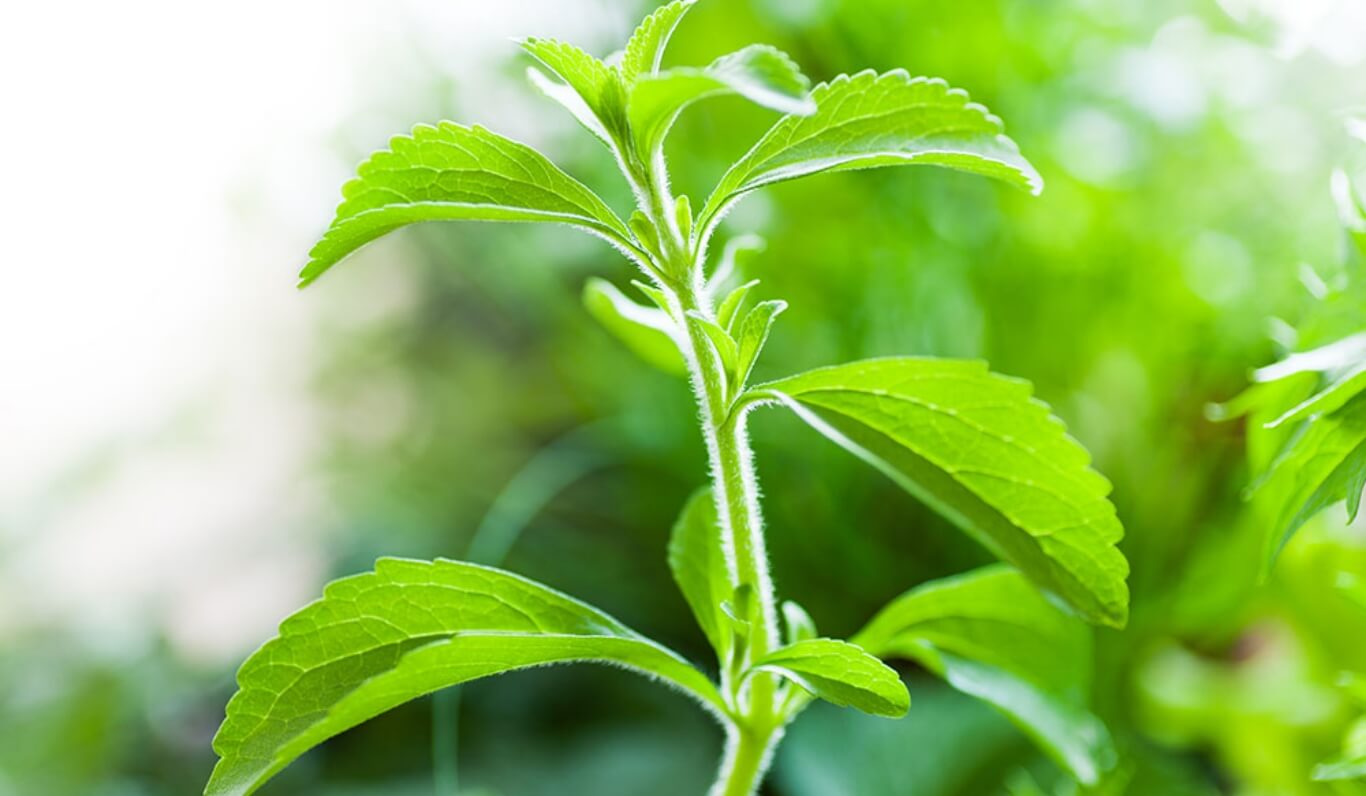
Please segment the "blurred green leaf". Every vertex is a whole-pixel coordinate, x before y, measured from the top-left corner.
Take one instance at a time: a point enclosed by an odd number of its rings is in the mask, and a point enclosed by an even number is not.
[[[1314,768],[1313,777],[1315,781],[1331,781],[1361,779],[1366,778],[1366,717],[1362,717],[1349,729],[1341,755]]]
[[[801,720],[791,727],[777,757],[775,773],[784,793],[800,796],[978,796],[995,793],[1002,773],[1018,758],[1022,740],[1005,719],[979,701],[961,695],[936,682],[915,683],[915,709],[899,721],[885,721],[864,714],[817,704],[804,713]]]
[[[813,620],[802,606],[794,601],[787,600],[782,603],[781,608],[786,629],[786,638],[788,645],[816,638],[818,634]]]
[[[760,106],[788,114],[806,115],[815,111],[815,105],[806,93],[811,85],[796,63],[783,52],[767,45],[752,45],[718,58],[706,67],[677,67],[641,78],[631,85],[628,102],[628,115],[638,151],[643,158],[649,158],[662,143],[677,117],[689,105],[706,98],[730,95],[738,95]]]
[[[358,169],[358,176],[343,187],[343,200],[329,229],[310,252],[310,260],[300,275],[301,285],[311,283],[329,268],[365,244],[408,224],[442,220],[534,221],[570,224],[614,242],[626,241],[630,232],[595,193],[568,175],[535,150],[477,126],[468,127],[444,121],[436,127],[418,125],[410,136],[393,137],[389,149],[374,153]]]
[[[999,565],[925,584],[904,594],[885,607],[852,641],[882,657],[906,657],[919,661],[957,689],[981,699],[1000,709],[1082,784],[1093,785],[1116,763],[1117,754],[1107,729],[1083,707],[1090,681],[1091,652],[1090,635],[1084,624],[1048,603],[1025,578],[1011,568]]]
[[[1088,452],[1065,433],[1065,426],[1036,398],[1028,382],[990,373],[982,362],[910,358],[887,358],[818,369],[756,387],[755,394],[776,397],[818,431],[878,469],[1022,571],[1039,586],[1065,601],[1090,621],[1122,627],[1128,615],[1127,561],[1115,546],[1124,532],[1108,499],[1110,483],[1091,468]]]
[[[770,671],[781,675],[816,697],[843,707],[853,707],[869,714],[897,718],[905,715],[910,705],[909,693],[895,671],[856,645],[832,639],[815,638],[794,643],[771,652],[753,664],[752,670]]]
[[[725,710],[711,682],[676,654],[634,632],[606,614],[534,582],[500,570],[460,562],[381,559],[374,572],[341,579],[329,585],[323,598],[282,622],[279,637],[267,643],[243,665],[238,675],[239,691],[228,704],[226,718],[213,742],[220,759],[205,792],[211,796],[248,794],[317,744],[418,696],[489,675],[551,663],[586,661],[612,663],[663,679],[715,711]]]
[[[722,653],[727,649],[726,624],[721,609],[722,603],[731,596],[731,588],[724,555],[713,493],[708,487],[693,493],[673,528],[668,549],[668,560],[674,579],[712,647]]]
[[[1299,430],[1288,441],[1264,480],[1255,489],[1254,498],[1270,507],[1270,516],[1275,518],[1266,545],[1266,561],[1269,565],[1303,524],[1325,509],[1341,501],[1346,501],[1348,522],[1356,518],[1366,480],[1366,396],[1358,396],[1340,410],[1330,415],[1303,422]]]
[[[663,310],[640,305],[626,296],[610,282],[591,276],[585,283],[583,294],[584,305],[603,327],[646,362],[667,373],[683,376],[686,372],[686,366],[672,337],[675,325]]]

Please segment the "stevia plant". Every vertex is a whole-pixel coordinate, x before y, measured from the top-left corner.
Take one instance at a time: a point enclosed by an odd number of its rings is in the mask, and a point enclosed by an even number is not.
[[[784,301],[748,301],[757,283],[736,284],[731,255],[709,270],[708,253],[724,214],[748,193],[774,183],[834,171],[923,163],[983,175],[1037,194],[1043,184],[994,116],[940,79],[912,78],[905,71],[843,75],[813,88],[790,57],[767,45],[752,45],[700,67],[660,67],[665,46],[694,0],[676,0],[645,18],[620,55],[602,61],[567,43],[533,38],[521,43],[536,63],[530,79],[611,150],[638,206],[625,222],[596,194],[533,149],[475,125],[419,126],[364,162],[300,277],[306,285],[365,244],[410,223],[455,219],[559,223],[608,241],[641,271],[640,302],[604,280],[591,281],[584,296],[592,313],[647,361],[686,374],[697,401],[711,483],[691,496],[673,530],[667,557],[675,579],[716,657],[714,675],[600,610],[508,571],[456,561],[379,560],[373,572],[336,580],[245,663],[213,746],[220,757],[205,793],[250,794],[310,748],[403,702],[478,678],[550,663],[599,662],[640,672],[691,697],[723,726],[727,746],[711,793],[732,796],[754,793],[786,728],[815,698],[891,718],[908,712],[909,691],[885,659],[908,659],[1004,712],[1075,780],[1094,786],[1114,764],[1115,751],[1105,727],[1086,709],[1091,639],[1087,622],[1119,628],[1127,618],[1127,562],[1115,546],[1122,534],[1104,479],[1026,382],[992,373],[981,362],[912,357],[878,359],[827,367],[756,385],[749,382]],[[798,602],[778,600],[769,568],[747,418],[764,405],[786,409],[950,519],[1005,563],[917,587],[894,600],[848,641],[823,637]],[[784,114],[725,174],[700,208],[672,191],[662,147],[677,116],[697,100],[732,94]]]

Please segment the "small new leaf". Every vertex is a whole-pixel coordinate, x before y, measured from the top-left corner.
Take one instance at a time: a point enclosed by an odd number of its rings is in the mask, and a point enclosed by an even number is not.
[[[896,718],[905,715],[910,705],[909,693],[896,672],[884,663],[854,644],[838,640],[817,638],[801,641],[776,650],[756,662],[751,669],[773,672],[791,681],[814,696],[840,706],[851,707],[873,715]]]
[[[698,100],[717,96],[738,95],[764,107],[788,114],[805,115],[815,111],[815,106],[807,93],[810,83],[790,57],[775,48],[764,45],[753,45],[719,58],[706,67],[679,67],[639,79],[629,89],[628,116],[640,155],[648,159],[659,147],[681,111]]]
[[[631,300],[612,284],[594,276],[586,281],[583,293],[583,301],[586,308],[610,334],[616,337],[643,360],[661,370],[676,375],[686,374],[686,365],[673,338],[675,326],[665,312],[656,308],[643,306]]]
[[[753,392],[778,399],[824,435],[877,468],[1089,620],[1117,627],[1126,624],[1128,608],[1127,561],[1116,547],[1124,532],[1107,497],[1111,484],[1089,466],[1089,453],[1065,433],[1065,425],[1034,397],[1029,382],[990,373],[982,362],[913,358],[887,358],[823,368],[756,387]]]
[[[522,41],[522,47],[562,82],[558,83],[536,70],[528,72],[533,82],[543,93],[563,106],[587,129],[611,147],[623,128],[624,112],[624,95],[618,76],[601,61],[576,46],[555,40],[531,38]]]
[[[301,286],[311,283],[329,268],[365,244],[411,223],[445,220],[526,221],[566,223],[621,245],[631,237],[625,226],[595,193],[568,175],[534,149],[483,129],[444,122],[437,126],[417,126],[411,135],[392,138],[388,150],[377,152],[358,167],[358,176],[343,187],[343,198],[331,226],[310,252],[310,261],[300,274]]]
[[[1271,383],[1303,374],[1318,374],[1321,386],[1308,397],[1286,410],[1265,426],[1271,428],[1286,425],[1318,415],[1326,415],[1338,410],[1366,389],[1366,332],[1360,332],[1310,350],[1293,353],[1280,361],[1257,370],[1253,376],[1258,383]]]
[[[719,713],[725,710],[712,682],[676,654],[636,633],[605,613],[534,582],[500,570],[446,560],[433,562],[381,559],[373,572],[334,581],[321,599],[282,622],[279,635],[250,657],[238,673],[239,692],[229,701],[226,718],[213,742],[220,759],[204,792],[209,796],[247,796],[310,748],[406,701],[457,684],[499,673],[557,662],[592,661],[620,665],[669,682]]]
[[[787,302],[780,300],[772,300],[759,303],[748,313],[740,326],[738,338],[738,355],[735,378],[737,389],[742,389],[749,377],[770,333],[774,321],[787,307]]]
[[[675,0],[659,8],[642,21],[627,43],[620,67],[623,79],[629,84],[641,77],[658,71],[670,37],[683,17],[697,0]]]
[[[691,496],[673,528],[668,548],[668,561],[673,577],[706,637],[723,662],[729,642],[726,622],[721,606],[731,593],[714,499],[711,489],[700,489]]]
[[[699,311],[691,310],[687,315],[689,322],[694,324],[704,332],[713,345],[721,360],[727,373],[733,376],[736,372],[739,354],[737,345],[728,332],[714,321],[709,319]]]
[[[730,332],[734,332],[734,322],[745,300],[752,289],[760,283],[757,279],[738,286],[723,298],[718,308],[717,315],[717,323]]]
[[[969,101],[968,94],[938,79],[912,78],[901,69],[879,75],[869,70],[818,86],[810,93],[818,109],[810,116],[788,116],[778,121],[747,154],[726,172],[699,215],[700,238],[705,241],[726,210],[745,194],[766,185],[819,173],[893,165],[930,164],[986,175],[1038,194],[1043,182],[1033,167],[1021,156],[1014,142],[1002,134],[1003,124],[983,106]]]
[[[984,700],[1003,712],[1081,783],[1093,786],[1116,761],[1117,754],[1107,730],[1084,706],[1091,678],[1091,641],[1087,627],[1048,603],[1028,581],[1012,568],[998,565],[921,585],[891,602],[852,641],[880,657],[903,657],[918,661],[941,676],[954,688]]]
[[[675,222],[681,240],[688,241],[692,233],[693,217],[690,198],[686,195],[682,195],[675,198]]]

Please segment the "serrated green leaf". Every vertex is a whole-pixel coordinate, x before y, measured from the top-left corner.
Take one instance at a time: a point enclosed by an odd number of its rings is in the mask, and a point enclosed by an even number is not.
[[[752,670],[770,671],[785,677],[816,697],[840,706],[853,707],[866,713],[895,718],[905,715],[910,705],[910,698],[905,686],[895,671],[856,645],[842,641],[821,638],[802,641],[783,647],[768,654],[754,664]]]
[[[729,640],[721,604],[730,597],[732,592],[723,551],[720,528],[713,495],[710,489],[703,488],[693,493],[673,528],[668,548],[668,561],[673,577],[707,639],[723,659]]]
[[[686,375],[686,365],[673,338],[675,326],[665,312],[656,308],[643,306],[631,300],[609,282],[595,277],[586,281],[583,293],[583,301],[586,308],[603,327],[645,361],[662,371],[676,375]]]
[[[327,586],[324,597],[282,622],[279,635],[254,654],[238,672],[239,691],[229,703],[225,720],[213,742],[220,759],[205,791],[208,796],[246,796],[315,745],[402,703],[449,686],[498,673],[556,662],[593,661],[623,666],[670,682],[718,713],[725,709],[711,681],[673,652],[641,636],[604,613],[539,584],[500,570],[442,559],[433,563],[383,558],[374,572],[341,579]]]
[[[790,599],[782,603],[781,608],[786,630],[786,640],[789,645],[816,638],[818,634],[814,621],[802,606]]]
[[[806,115],[815,111],[815,105],[807,94],[810,84],[794,61],[783,52],[767,45],[752,45],[721,57],[705,67],[679,67],[638,79],[629,89],[628,116],[639,154],[646,158],[659,147],[679,114],[689,105],[706,98],[736,94],[766,108],[789,114]]]
[[[1111,484],[1091,468],[1089,456],[1042,401],[1033,398],[1030,383],[990,373],[982,362],[915,358],[887,358],[824,368],[756,387],[753,392],[780,400],[818,431],[877,468],[1092,622],[1123,627],[1128,616],[1127,562],[1116,546],[1124,532],[1107,497]]]
[[[681,20],[697,0],[676,0],[657,9],[641,22],[626,45],[620,68],[623,78],[629,85],[640,77],[658,71],[668,41]]]
[[[904,71],[896,70],[879,75],[871,71],[840,77],[811,91],[818,110],[810,116],[788,116],[776,123],[747,154],[726,172],[703,208],[699,221],[704,241],[726,210],[745,194],[766,185],[819,173],[894,165],[924,164],[936,165],[993,177],[1037,194],[1043,183],[1035,169],[1021,156],[1015,143],[1004,135],[1002,122],[981,105],[969,101],[968,95],[938,79],[912,78]]]
[[[787,307],[787,302],[780,300],[770,300],[758,303],[746,316],[740,327],[738,337],[738,350],[735,377],[737,385],[741,387],[746,383],[761,352],[766,343],[774,321]]]
[[[628,230],[596,194],[566,174],[536,150],[483,129],[442,122],[438,127],[417,126],[411,135],[392,138],[389,149],[375,153],[358,167],[358,176],[343,187],[343,200],[328,231],[310,252],[310,261],[300,274],[301,286],[312,282],[333,265],[369,242],[410,223],[445,220],[528,221],[566,223],[619,244],[630,238]]]
[[[1044,598],[1018,571],[999,565],[918,586],[890,603],[852,641],[880,657],[906,657],[918,661],[945,678],[950,685],[994,705],[1032,737],[1053,758],[1083,784],[1094,785],[1117,760],[1116,752],[1106,728],[1083,707],[1089,688],[1091,668],[1091,643],[1088,629],[1075,618],[1066,616]]]
[[[1253,500],[1268,508],[1268,516],[1274,518],[1267,540],[1265,565],[1271,565],[1285,545],[1306,522],[1325,509],[1346,500],[1348,521],[1354,519],[1359,509],[1363,488],[1366,484],[1366,395],[1359,395],[1336,413],[1304,423],[1286,443],[1264,480],[1255,487]]]
[[[532,81],[543,93],[563,106],[587,129],[612,148],[624,125],[624,93],[617,75],[606,64],[576,46],[555,40],[530,38],[520,42],[523,48],[562,82],[557,82],[537,70],[528,71]]]

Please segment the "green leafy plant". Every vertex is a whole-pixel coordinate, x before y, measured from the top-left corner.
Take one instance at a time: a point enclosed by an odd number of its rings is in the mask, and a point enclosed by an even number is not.
[[[1339,503],[1344,505],[1347,524],[1357,519],[1366,482],[1366,273],[1366,203],[1344,169],[1333,174],[1332,191],[1344,232],[1343,271],[1329,283],[1305,265],[1301,280],[1315,301],[1297,328],[1285,328],[1288,351],[1281,360],[1253,372],[1254,384],[1228,403],[1210,408],[1213,419],[1247,417],[1247,446],[1253,481],[1247,492],[1262,534],[1262,576],[1266,576],[1287,544],[1304,525]],[[1349,727],[1340,755],[1315,767],[1313,778],[1318,781],[1366,779],[1366,716]],[[1366,610],[1366,592],[1355,572],[1338,572],[1339,586],[1357,607]],[[1343,672],[1340,686],[1352,703],[1366,706],[1366,690],[1361,672]]]
[[[640,269],[642,304],[608,282],[593,279],[584,290],[588,309],[645,360],[687,376],[696,399],[712,477],[684,506],[667,552],[674,577],[715,655],[715,676],[593,607],[505,570],[452,561],[380,560],[374,571],[336,581],[245,663],[214,746],[220,758],[205,793],[249,794],[310,748],[403,702],[481,677],[552,663],[599,662],[640,672],[691,697],[719,721],[728,739],[713,793],[726,796],[754,793],[786,728],[814,698],[892,718],[907,713],[911,695],[887,659],[911,660],[1006,714],[1080,784],[1095,785],[1115,763],[1106,728],[1087,710],[1091,637],[1086,622],[1119,627],[1128,619],[1127,563],[1115,546],[1122,534],[1104,479],[1089,467],[1089,457],[1023,381],[993,374],[980,362],[905,357],[856,362],[751,385],[751,374],[785,301],[748,301],[757,283],[737,284],[735,261],[754,241],[737,237],[710,270],[708,253],[723,217],[745,195],[766,185],[827,172],[924,163],[984,175],[1034,193],[1042,182],[991,113],[939,79],[912,78],[902,70],[841,76],[813,88],[792,60],[771,46],[752,45],[701,67],[661,68],[663,49],[693,0],[675,0],[644,20],[618,58],[602,61],[567,43],[528,38],[532,81],[612,151],[638,206],[624,222],[602,199],[535,150],[476,126],[421,126],[364,162],[300,278],[307,285],[364,244],[411,223],[440,220],[548,222],[570,225],[606,240]],[[849,641],[824,637],[797,602],[778,602],[769,568],[747,418],[764,405],[785,408],[955,522],[1006,563],[914,589],[895,600]],[[663,145],[678,114],[704,98],[733,94],[784,115],[728,170],[700,208],[671,191]]]
[[[1360,272],[1366,263],[1366,206],[1344,171],[1337,171],[1333,179],[1333,193],[1346,234],[1343,273],[1328,283],[1305,265],[1303,282],[1316,301],[1297,329],[1288,329],[1290,351],[1279,361],[1253,372],[1254,385],[1226,404],[1211,408],[1216,419],[1247,416],[1248,454],[1254,480],[1247,493],[1266,528],[1263,559],[1265,572],[1297,531],[1310,519],[1337,503],[1345,503],[1348,523],[1357,517],[1366,480],[1366,319],[1366,276]]]

